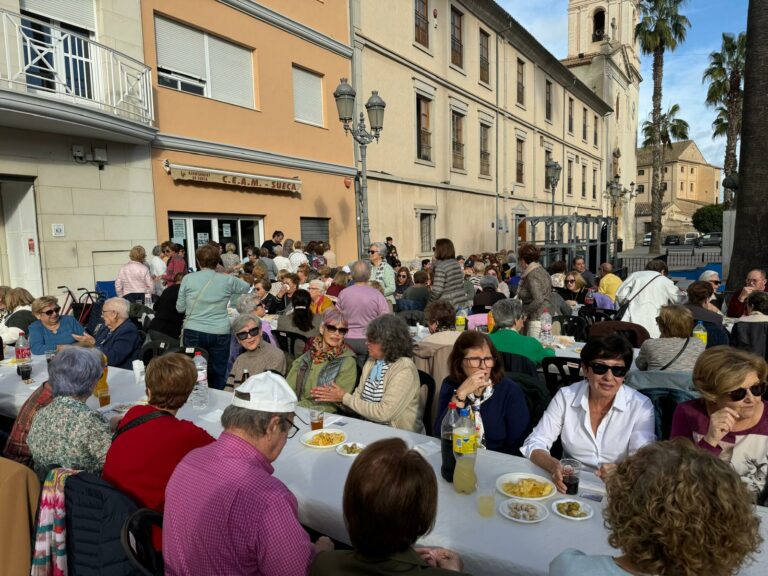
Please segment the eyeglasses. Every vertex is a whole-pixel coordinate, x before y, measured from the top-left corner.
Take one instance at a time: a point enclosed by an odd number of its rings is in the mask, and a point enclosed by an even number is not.
[[[746,280],[746,284],[749,285],[757,284],[763,280],[762,278],[749,278],[749,276]]]
[[[378,254],[378,250],[369,250],[369,254],[373,255],[374,254]]]
[[[102,312],[102,316],[103,316],[108,313],[112,313],[117,314],[117,311],[108,309],[103,309]]]
[[[258,336],[261,330],[260,327],[255,327],[249,330],[236,333],[235,335],[238,340],[243,341],[246,339],[253,337]]]
[[[721,285],[721,281],[719,280],[710,280],[710,284],[711,283],[714,285]]]
[[[611,366],[601,363],[591,362],[589,365],[593,372],[598,375],[604,375],[610,370],[614,376],[618,378],[622,378],[626,375],[628,371],[625,366]]]
[[[61,308],[57,306],[49,310],[44,311],[41,313],[47,316],[59,315]]]
[[[405,274],[398,274],[398,277],[401,278],[407,278],[407,275]]]
[[[566,281],[565,282],[569,284],[575,283],[575,279],[566,279]]]
[[[766,387],[766,382],[759,382],[747,388],[741,388],[728,392],[727,394],[733,402],[737,402],[742,401],[746,396],[748,390],[754,397],[759,398],[765,393]]]
[[[327,329],[329,333],[337,333],[344,335],[348,333],[349,329],[346,327],[340,327],[330,324],[324,324],[325,328]]]
[[[291,421],[284,417],[284,421],[289,422],[290,426],[289,430],[287,432],[287,438],[293,438],[299,430],[299,428]]]
[[[467,362],[470,367],[475,368],[480,368],[481,366],[488,367],[493,367],[495,364],[495,359],[489,356],[487,357],[468,357],[464,358],[464,361]]]

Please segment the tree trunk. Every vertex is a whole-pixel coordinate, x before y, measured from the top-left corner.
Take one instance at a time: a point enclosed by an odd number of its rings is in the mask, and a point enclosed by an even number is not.
[[[662,156],[660,126],[664,56],[664,52],[661,48],[654,51],[653,58],[653,77],[652,122],[654,129],[652,144],[653,172],[651,190],[651,244],[649,250],[649,254],[660,254],[661,248],[662,206],[664,193],[661,183],[663,179],[663,160]]]
[[[764,113],[768,106],[768,41],[768,3],[763,0],[750,0],[748,12],[746,55],[740,160],[739,184],[734,239],[727,285],[728,290],[735,290],[742,286],[749,270],[755,268],[768,269],[768,205],[766,201],[765,184],[768,180],[768,137],[768,114]]]
[[[726,136],[726,143],[724,165],[724,174],[726,177],[734,174],[737,170],[737,166],[736,149],[739,136],[739,127],[741,116],[741,104],[739,95],[731,93],[727,99],[728,125]],[[725,191],[724,203],[727,208],[731,206],[733,202],[733,190],[727,188]]]

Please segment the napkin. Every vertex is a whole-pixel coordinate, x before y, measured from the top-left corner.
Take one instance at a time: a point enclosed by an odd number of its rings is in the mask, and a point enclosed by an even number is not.
[[[414,446],[414,449],[420,452],[425,456],[429,456],[436,453],[440,451],[441,449],[440,445],[431,440]]]
[[[337,423],[342,426],[346,424],[346,423],[341,416],[337,416],[327,417],[327,415],[324,419],[324,427],[328,427],[336,423]]]
[[[213,411],[201,416],[200,418],[208,422],[214,423],[218,423],[221,419],[221,415],[223,414],[223,410],[217,409]]]

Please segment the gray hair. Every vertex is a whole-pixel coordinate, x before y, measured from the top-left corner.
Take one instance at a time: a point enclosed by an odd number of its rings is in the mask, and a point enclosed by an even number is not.
[[[250,436],[254,438],[259,438],[265,436],[268,430],[269,424],[274,417],[280,417],[283,430],[287,430],[285,424],[289,422],[285,417],[286,413],[275,413],[259,411],[232,405],[228,405],[225,409],[221,417],[221,424],[225,431],[233,428],[243,430]]]
[[[282,256],[283,252],[283,247],[279,245],[277,245],[273,247],[273,250],[272,250],[276,257],[277,256]]]
[[[51,361],[48,367],[49,377],[54,397],[59,396],[69,396],[77,398],[87,397],[91,394],[98,380],[102,376],[105,364],[104,357],[101,351],[95,348],[68,346],[59,351]]]
[[[238,316],[232,323],[232,332],[237,333],[243,330],[245,325],[249,322],[253,322],[257,327],[261,328],[261,321],[259,317],[254,314],[248,313],[243,313]]]
[[[492,307],[491,311],[495,326],[499,328],[510,328],[514,326],[516,322],[524,316],[522,301],[515,299],[503,299],[496,302]]]
[[[248,314],[252,312],[256,307],[256,306],[261,300],[257,293],[253,292],[254,293],[243,294],[238,300],[236,305],[236,309],[239,314]]]
[[[159,245],[155,245],[152,250],[152,252],[151,252],[153,256],[160,256],[162,253],[162,247]]]
[[[706,270],[699,276],[698,280],[701,281],[709,281],[716,277],[719,279],[719,274],[717,271],[711,270]]]
[[[128,319],[130,315],[130,302],[124,298],[118,297],[108,298],[104,303],[104,306],[110,304],[114,307],[116,312],[118,313],[118,317],[124,320]]]
[[[370,246],[372,248],[376,248],[382,257],[386,257],[388,248],[386,244],[382,242],[372,242]]]
[[[375,319],[369,323],[366,332],[366,337],[369,342],[375,343],[380,345],[384,353],[384,360],[389,363],[394,362],[400,358],[405,357],[411,357],[412,353],[412,342],[407,323],[401,318],[393,314],[385,314]]]
[[[293,251],[294,245],[294,240],[290,238],[284,240],[283,245],[283,251],[285,254],[289,254]]]
[[[351,276],[354,282],[367,282],[370,277],[370,271],[371,269],[369,263],[367,262],[359,260],[353,264],[351,272]]]

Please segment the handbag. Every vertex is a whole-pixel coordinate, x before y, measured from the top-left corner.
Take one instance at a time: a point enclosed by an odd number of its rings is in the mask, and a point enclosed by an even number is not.
[[[655,280],[662,276],[660,274],[653,278],[645,285],[634,295],[629,299],[620,305],[614,317],[614,320],[620,321],[626,313],[628,309],[630,303],[646,288]]]
[[[661,368],[658,370],[662,371],[667,369],[671,365],[679,358],[686,348],[691,338],[687,338],[684,343],[683,345],[676,355],[665,365]]]
[[[184,337],[184,332],[187,322],[200,298],[215,277],[217,273],[213,271],[213,275],[204,286],[195,299],[189,311],[185,312],[185,317],[183,322],[182,327],[180,338],[180,343],[185,346]]]

